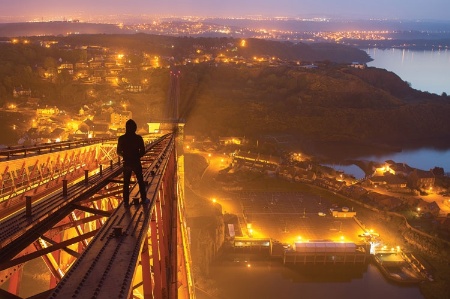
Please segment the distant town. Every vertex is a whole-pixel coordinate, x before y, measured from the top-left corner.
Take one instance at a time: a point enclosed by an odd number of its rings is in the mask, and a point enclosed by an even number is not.
[[[234,42],[227,40],[212,44],[194,44],[190,52],[179,58],[136,51],[118,50],[118,47],[108,47],[88,44],[76,46],[50,38],[21,38],[9,39],[3,43],[19,47],[31,44],[49,50],[55,49],[69,55],[67,59],[47,57],[42,65],[36,65],[33,71],[45,82],[58,85],[62,82],[70,82],[82,87],[85,91],[82,97],[80,106],[70,112],[59,105],[45,105],[45,96],[29,87],[15,86],[1,110],[8,112],[16,112],[28,118],[12,126],[14,130],[18,129],[25,133],[18,140],[18,145],[30,145],[46,142],[56,142],[76,138],[108,137],[122,134],[126,120],[133,118],[132,110],[137,110],[127,97],[148,91],[150,84],[148,72],[152,70],[165,70],[168,74],[170,68],[195,64],[224,65],[248,68],[259,67],[275,67],[284,66],[307,70],[318,68],[321,64],[297,59],[290,60],[268,55],[248,57],[236,55],[238,48],[242,49],[247,47],[247,39],[241,39]],[[108,87],[121,97],[108,98],[102,97],[98,89],[99,85]],[[353,62],[346,65],[352,68],[365,69],[365,62]],[[63,106],[70,104],[65,100]]]
[[[165,105],[173,101],[188,113],[176,115],[176,122],[184,123],[184,116],[192,116],[189,125],[196,128],[183,132],[183,146],[179,149],[186,157],[186,186],[192,201],[205,201],[213,207],[212,237],[214,246],[196,246],[194,258],[212,257],[223,244],[236,236],[250,239],[235,246],[254,247],[253,239],[258,239],[258,215],[269,214],[277,218],[284,213],[275,247],[295,260],[307,250],[305,242],[287,231],[287,218],[304,219],[303,236],[322,249],[329,243],[340,250],[350,241],[373,243],[394,246],[391,250],[378,246],[379,257],[386,253],[395,255],[415,247],[438,261],[446,259],[450,232],[450,180],[443,168],[423,169],[414,168],[400,161],[389,160],[382,163],[359,160],[349,161],[364,171],[365,177],[359,178],[328,165],[327,161],[297,146],[312,135],[327,141],[330,136],[352,145],[352,135],[359,141],[364,137],[381,148],[390,147],[382,140],[405,122],[409,127],[400,129],[403,137],[410,133],[419,136],[414,125],[420,126],[428,137],[433,133],[440,137],[438,128],[446,133],[447,107],[442,104],[447,97],[414,91],[406,82],[384,70],[367,68],[368,54],[352,46],[426,47],[447,50],[450,45],[443,38],[450,32],[400,31],[393,29],[344,29],[349,24],[326,19],[245,19],[246,24],[256,22],[260,28],[236,26],[237,19],[214,19],[187,18],[128,24],[122,21],[91,24],[75,19],[46,22],[42,19],[24,26],[33,26],[34,33],[30,38],[20,33],[20,25],[0,41],[0,79],[1,121],[8,120],[5,130],[17,131],[18,143],[1,145],[3,152],[18,151],[27,156],[27,147],[38,148],[40,144],[70,144],[72,140],[94,138],[115,138],[124,133],[125,121],[138,118],[138,134],[158,136],[159,125],[165,121]],[[441,281],[440,272],[415,258],[401,257],[395,265],[412,265],[421,282]],[[270,180],[294,190],[327,190],[325,197],[284,192],[292,206],[281,207],[281,198],[265,184]],[[334,239],[317,240],[307,227],[307,213],[312,221],[332,223],[332,229],[320,223]],[[289,30],[287,24],[292,21],[318,25],[341,24],[334,30]],[[203,218],[192,238],[211,237]],[[341,230],[343,222],[355,218],[348,232],[364,231],[344,237]],[[355,254],[352,263],[367,255],[362,247],[348,249]],[[254,187],[266,196],[259,202],[253,202]],[[194,216],[207,205],[203,202],[191,206]],[[274,29],[260,29],[268,22],[285,25]],[[114,34],[87,34],[91,30],[111,30]],[[404,243],[393,243],[395,235],[401,235]],[[380,223],[375,233],[370,222]],[[179,81],[180,70],[189,74]],[[416,100],[428,105],[413,106]],[[222,217],[221,224],[217,225],[217,213]],[[428,36],[427,40],[416,41],[420,36]],[[243,230],[234,236],[234,227]],[[373,140],[373,132],[383,137]],[[399,267],[402,275],[410,271]],[[373,130],[363,128],[368,122]],[[0,23],[0,36],[5,28]],[[218,196],[210,199],[210,191]],[[339,257],[347,263],[345,254]],[[209,265],[201,261],[201,268]]]
[[[0,36],[10,37],[23,35],[23,29],[37,36],[50,35],[68,35],[92,33],[102,33],[127,34],[142,33],[173,36],[212,37],[253,38],[297,42],[331,42],[362,47],[381,47],[443,49],[449,49],[450,24],[439,23],[439,30],[436,30],[436,23],[425,21],[416,21],[373,19],[368,21],[325,18],[288,18],[284,17],[272,18],[263,17],[225,18],[150,16],[133,17],[120,15],[98,17],[90,16],[43,18],[36,18],[32,20],[25,20],[20,29],[10,26],[8,18],[3,19],[4,24],[0,23]],[[59,24],[59,30],[49,29],[47,24]]]

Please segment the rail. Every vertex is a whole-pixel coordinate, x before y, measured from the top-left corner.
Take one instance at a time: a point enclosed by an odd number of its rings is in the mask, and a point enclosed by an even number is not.
[[[90,138],[88,139],[83,139],[71,141],[67,141],[50,143],[37,144],[32,146],[11,146],[5,149],[0,149],[0,159],[4,159],[9,160],[15,158],[21,158],[29,156],[34,154],[37,155],[70,149],[100,143],[113,141],[117,141],[117,138]]]

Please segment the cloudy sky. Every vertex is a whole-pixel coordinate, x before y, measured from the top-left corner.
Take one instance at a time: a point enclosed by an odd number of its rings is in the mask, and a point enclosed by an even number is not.
[[[69,18],[82,16],[124,14],[168,15],[181,16],[217,16],[221,17],[263,15],[261,16],[316,17],[370,18],[443,20],[450,21],[450,0],[119,0],[0,0],[0,19],[19,20],[38,18],[53,18],[62,17]]]

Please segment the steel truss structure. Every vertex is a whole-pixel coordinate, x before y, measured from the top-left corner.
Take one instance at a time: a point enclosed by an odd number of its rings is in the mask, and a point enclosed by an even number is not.
[[[0,217],[0,285],[8,280],[8,291],[0,290],[0,298],[19,298],[20,278],[26,263],[39,257],[43,259],[51,274],[48,290],[37,294],[32,298],[195,298],[192,279],[183,204],[177,179],[177,160],[174,135],[168,134],[147,144],[147,151],[142,160],[150,204],[137,204],[139,193],[138,186],[134,183],[130,193],[136,204],[125,208],[121,201],[123,183],[121,179],[122,167],[120,160],[114,155],[115,144],[110,142],[101,146],[92,144],[51,154],[47,153],[28,157],[28,161],[12,160],[3,168],[2,186],[10,186],[12,182],[18,183],[14,191],[8,189],[8,196],[14,192],[16,196],[3,201]],[[110,159],[108,164],[103,163],[105,159]],[[53,187],[42,188],[46,184]],[[11,204],[16,199],[16,205]]]

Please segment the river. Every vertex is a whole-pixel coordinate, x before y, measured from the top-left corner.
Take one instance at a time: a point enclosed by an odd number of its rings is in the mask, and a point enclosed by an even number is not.
[[[367,65],[385,69],[394,72],[404,80],[410,83],[412,88],[423,91],[426,91],[440,95],[444,92],[450,95],[450,50],[446,49],[438,50],[418,51],[405,49],[382,49],[372,48],[364,50],[374,59]]]
[[[371,48],[365,50],[374,60],[367,65],[370,66],[381,68],[394,72],[404,80],[410,83],[412,88],[432,93],[441,94],[444,92],[450,95],[450,51],[446,49],[442,50],[416,51],[404,49],[383,49]],[[347,165],[339,163],[348,159],[372,161],[382,163],[389,159],[399,163],[405,163],[412,167],[424,170],[429,170],[435,167],[442,167],[446,173],[450,173],[450,148],[422,148],[404,149],[400,152],[381,152],[374,154],[368,150],[364,154],[364,150],[357,152],[353,149],[345,148],[338,150],[344,146],[334,145],[333,150],[328,152],[336,162],[332,167],[353,175],[358,179],[364,177],[364,172],[358,167],[354,165]],[[341,152],[345,153],[345,157],[338,154]],[[347,155],[352,152],[352,156]]]
[[[222,261],[217,262],[211,269],[210,275],[220,287],[220,298],[227,299],[255,298],[262,299],[282,299],[301,298],[320,299],[324,298],[367,299],[392,298],[401,299],[420,299],[424,298],[420,292],[418,286],[400,286],[388,282],[374,265],[370,264],[364,267],[350,267],[333,266],[326,268],[319,268],[300,269],[284,266],[281,262],[271,261],[249,261],[245,262],[227,261]],[[198,293],[200,299],[207,298]]]
[[[405,163],[411,167],[423,170],[429,170],[435,167],[442,167],[446,173],[450,173],[450,149],[443,149],[445,150],[430,148],[420,148],[416,149],[404,150],[400,152],[389,152],[377,154],[360,155],[360,156],[349,157],[347,159],[371,161],[381,163],[383,163],[388,160],[392,160],[398,163]],[[337,162],[336,164],[326,164],[335,169],[352,175],[359,180],[365,176],[364,172],[357,166],[353,164],[352,165]]]

